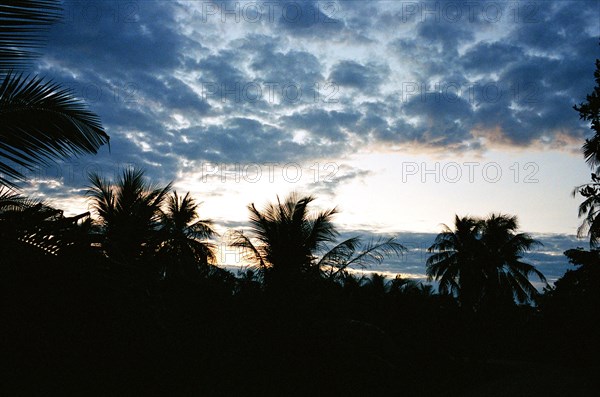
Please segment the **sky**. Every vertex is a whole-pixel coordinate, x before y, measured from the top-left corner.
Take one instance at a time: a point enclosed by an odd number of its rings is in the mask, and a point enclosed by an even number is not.
[[[148,1],[130,1],[64,2],[64,20],[50,29],[47,44],[31,70],[68,87],[98,115],[111,138],[110,149],[104,146],[97,155],[72,159],[30,172],[31,181],[24,189],[32,196],[49,199],[68,214],[86,212],[85,190],[90,170],[112,178],[127,166],[142,167],[153,182],[164,184],[172,181],[179,192],[189,191],[202,203],[200,216],[213,219],[222,233],[244,226],[249,202],[261,206],[293,191],[316,195],[315,209],[338,207],[337,223],[341,231],[373,237],[395,234],[406,246],[414,245],[414,254],[390,261],[381,270],[421,277],[424,271],[425,252],[443,223],[451,225],[455,214],[481,216],[499,212],[517,215],[522,228],[546,244],[527,257],[555,280],[568,266],[563,250],[588,244],[575,236],[578,225],[577,207],[581,199],[570,196],[574,186],[587,182],[590,173],[579,150],[590,130],[571,107],[593,90],[594,60],[600,57],[600,1],[547,1],[541,2],[451,1]]]

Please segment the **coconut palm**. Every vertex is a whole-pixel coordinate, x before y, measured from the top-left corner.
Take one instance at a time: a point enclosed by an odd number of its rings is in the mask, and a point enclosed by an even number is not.
[[[33,254],[58,256],[77,248],[83,248],[88,242],[86,238],[90,214],[86,213],[71,217],[65,217],[62,211],[54,208],[44,202],[31,199],[13,192],[7,189],[0,188],[0,245],[6,254],[13,255]]]
[[[393,237],[387,238],[383,238],[363,244],[361,237],[352,237],[340,243],[322,255],[318,265],[324,276],[331,280],[342,281],[348,277],[349,273],[349,269],[356,268],[365,269],[375,264],[379,264],[383,262],[387,256],[392,255],[400,256],[407,249],[395,241]]]
[[[143,257],[147,257],[155,252],[160,243],[160,235],[159,231],[162,214],[161,207],[168,195],[172,184],[162,187],[146,183],[143,171],[135,169],[125,169],[114,185],[94,172],[90,176],[90,184],[87,193],[91,201],[91,206],[97,217],[97,225],[100,230],[102,248],[107,256],[114,261],[122,263],[133,264]]]
[[[434,279],[439,282],[439,293],[458,296],[459,300],[465,304],[472,305],[475,298],[473,294],[474,289],[473,285],[482,282],[476,278],[481,275],[473,270],[478,269],[476,264],[479,247],[477,239],[479,231],[478,222],[472,218],[455,216],[455,226],[454,230],[443,224],[443,230],[436,238],[433,244],[427,251],[435,253],[428,258],[426,271],[429,282]]]
[[[216,235],[211,219],[200,219],[197,211],[199,206],[188,192],[182,197],[175,191],[166,198],[166,208],[161,215],[161,242],[158,252],[166,266],[162,269],[166,278],[172,274],[185,275],[195,274],[204,271],[208,265],[215,263],[215,245],[208,241]]]
[[[463,307],[476,311],[484,304],[495,304],[504,299],[516,300],[520,303],[530,302],[538,295],[537,291],[528,278],[534,273],[542,282],[546,282],[544,276],[533,266],[521,261],[522,253],[527,251],[535,245],[540,243],[527,234],[515,232],[518,228],[517,217],[499,214],[491,216],[484,220],[468,217],[455,217],[455,226],[454,231],[444,224],[444,231],[439,234],[428,251],[433,253],[427,260],[427,276],[430,281],[434,279],[439,282],[440,293],[455,295]]]
[[[486,219],[481,221],[481,242],[485,248],[483,262],[485,267],[486,285],[484,299],[492,303],[508,298],[512,302],[514,298],[520,303],[532,302],[538,295],[538,291],[529,280],[530,276],[535,275],[541,282],[546,283],[544,275],[533,266],[522,261],[522,254],[541,244],[530,235],[526,233],[517,233],[518,227],[517,217],[499,214],[493,214]]]
[[[600,165],[600,59],[597,59],[595,63],[596,67],[594,74],[596,85],[594,88],[592,93],[586,96],[586,102],[572,107],[579,113],[580,119],[591,122],[591,128],[595,133],[593,137],[586,140],[582,148],[585,160],[592,169],[594,169]]]
[[[592,93],[586,96],[586,102],[574,106],[574,109],[579,113],[580,119],[590,122],[591,128],[594,132],[594,136],[586,140],[582,148],[585,160],[591,168],[597,171],[591,174],[592,182],[577,187],[572,191],[573,196],[579,194],[585,198],[579,207],[579,217],[584,217],[584,221],[578,230],[578,237],[590,237],[590,247],[596,248],[600,242],[600,179],[597,175],[600,164],[600,59],[597,59],[594,75],[596,83]]]
[[[421,282],[413,280],[409,278],[404,278],[399,274],[390,282],[389,291],[394,294],[399,295],[410,295],[429,296],[433,295],[432,286],[428,284],[424,284]]]
[[[574,197],[579,194],[586,199],[580,204],[578,211],[579,217],[584,217],[584,220],[578,230],[578,237],[589,237],[590,245],[593,248],[597,248],[600,244],[600,178],[594,173],[592,173],[592,183],[585,184],[577,187],[573,190],[572,194]]]
[[[4,79],[0,85],[0,185],[15,187],[14,180],[24,180],[22,169],[31,169],[35,166],[46,164],[49,159],[62,159],[75,155],[90,153],[96,153],[100,146],[109,142],[109,137],[102,127],[99,117],[88,110],[83,102],[73,97],[69,90],[63,88],[58,84],[35,76],[31,77],[13,72],[14,68],[23,68],[28,61],[38,54],[33,50],[41,45],[42,39],[41,33],[51,24],[59,20],[60,2],[52,0],[13,1],[0,6],[0,77]]]
[[[365,266],[372,262],[379,263],[387,253],[400,253],[405,248],[391,239],[369,245],[362,251],[359,237],[348,239],[330,249],[328,244],[334,243],[339,234],[332,222],[332,218],[338,212],[335,208],[322,211],[312,215],[308,212],[308,205],[315,200],[311,195],[302,197],[293,192],[282,202],[277,196],[277,204],[270,204],[262,211],[257,210],[254,204],[247,206],[250,212],[251,234],[257,240],[256,244],[246,235],[239,233],[234,245],[246,249],[266,278],[278,278],[292,280],[299,277],[309,277],[316,278],[324,274],[332,279],[343,274],[350,265]]]

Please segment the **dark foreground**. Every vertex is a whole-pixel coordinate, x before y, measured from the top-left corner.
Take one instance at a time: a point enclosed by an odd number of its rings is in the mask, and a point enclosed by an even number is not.
[[[8,396],[25,395],[98,395],[317,396],[593,396],[599,387],[598,328],[594,320],[597,306],[581,304],[569,306],[549,301],[537,308],[509,306],[474,314],[460,310],[453,299],[417,289],[390,291],[367,285],[351,287],[325,283],[298,283],[265,289],[256,279],[237,279],[224,271],[196,281],[148,282],[137,273],[84,265],[48,263],[3,265],[2,354],[4,365],[0,394]]]

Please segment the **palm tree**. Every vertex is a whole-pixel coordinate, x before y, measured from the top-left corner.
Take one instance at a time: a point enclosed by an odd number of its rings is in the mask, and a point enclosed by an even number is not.
[[[386,238],[381,238],[377,240],[363,243],[361,237],[352,237],[340,243],[331,249],[324,253],[318,263],[323,275],[331,280],[342,281],[349,276],[349,269],[357,267],[363,269],[367,268],[372,265],[382,263],[386,257],[393,254],[398,256],[402,255],[406,248],[395,241],[394,237]]]
[[[161,242],[158,252],[166,265],[163,271],[165,277],[169,277],[171,273],[181,275],[192,275],[207,269],[208,264],[215,264],[215,244],[208,242],[216,234],[212,226],[212,221],[207,219],[199,219],[197,211],[198,205],[188,192],[184,197],[179,197],[176,191],[166,198],[166,208],[161,215]]]
[[[5,260],[7,255],[42,255],[59,256],[78,248],[84,248],[88,247],[87,228],[90,222],[89,213],[85,213],[71,217],[65,217],[62,211],[54,208],[44,202],[31,199],[13,192],[7,189],[0,188],[0,246],[4,252],[2,256]]]
[[[594,132],[594,136],[586,140],[582,148],[585,160],[591,168],[597,171],[591,174],[592,182],[576,187],[571,194],[575,197],[578,193],[585,198],[584,202],[579,206],[579,217],[585,216],[583,223],[578,230],[578,237],[582,237],[589,236],[591,249],[597,247],[600,242],[600,179],[597,175],[600,164],[600,59],[596,59],[596,69],[594,73],[596,84],[592,93],[586,96],[586,102],[579,105],[575,105],[574,109],[579,113],[580,119],[591,122],[591,128]]]
[[[600,166],[600,59],[595,60],[596,69],[594,73],[596,84],[592,93],[586,96],[586,102],[572,107],[579,113],[580,119],[591,122],[591,128],[595,133],[593,137],[586,140],[582,148],[585,159],[589,166],[593,168]]]
[[[454,230],[443,224],[443,230],[436,238],[434,244],[427,250],[435,253],[428,258],[426,271],[429,282],[433,279],[439,282],[439,293],[458,296],[459,300],[466,305],[473,306],[475,299],[473,292],[473,285],[482,282],[477,279],[476,265],[477,252],[479,248],[477,237],[479,230],[478,222],[472,218],[455,216],[455,228]]]
[[[416,281],[409,278],[404,278],[399,274],[390,282],[389,291],[397,295],[409,295],[430,296],[433,294],[431,285]]]
[[[542,282],[546,282],[544,276],[533,266],[521,261],[522,253],[527,251],[535,245],[540,243],[527,234],[515,232],[518,228],[517,217],[499,214],[491,216],[485,220],[468,217],[455,217],[455,226],[454,231],[444,224],[444,231],[439,234],[428,251],[434,253],[427,260],[427,274],[429,282],[434,279],[439,282],[439,293],[456,295],[462,307],[476,311],[484,304],[495,304],[508,297],[512,303],[514,298],[520,303],[530,302],[539,294],[529,280],[530,274],[535,274]]]
[[[41,45],[42,39],[41,33],[51,24],[59,20],[60,2],[52,0],[33,0],[29,1],[15,1],[0,6],[0,76],[4,76],[0,88],[0,186],[15,187],[14,179],[23,180],[24,176],[19,169],[31,169],[35,166],[46,164],[49,159],[62,159],[75,155],[90,153],[96,153],[100,146],[109,143],[109,137],[104,130],[98,116],[88,110],[83,102],[78,100],[71,95],[70,91],[51,81],[45,81],[37,76],[31,77],[13,73],[13,68],[23,68],[28,61],[38,55],[33,50]]]
[[[522,254],[541,244],[530,235],[526,233],[517,233],[518,227],[517,217],[499,214],[493,214],[481,222],[482,226],[481,242],[485,248],[485,256],[484,261],[486,280],[486,294],[484,298],[493,303],[508,298],[511,302],[515,299],[520,303],[525,303],[533,301],[539,293],[529,280],[530,275],[535,275],[542,283],[547,283],[544,275],[533,266],[522,261]]]
[[[114,185],[93,172],[90,176],[91,185],[88,189],[87,193],[91,200],[92,207],[97,216],[97,224],[100,230],[101,244],[106,255],[115,262],[133,264],[155,252],[160,243],[159,227],[162,216],[161,208],[171,188],[171,184],[161,187],[146,183],[144,176],[144,171],[137,169],[125,169]]]
[[[578,193],[586,199],[580,204],[578,212],[579,217],[584,217],[584,220],[578,229],[577,233],[578,237],[589,237],[590,245],[591,248],[597,248],[600,244],[600,178],[594,173],[592,173],[592,183],[582,185],[575,188],[572,193],[574,198]]]
[[[302,197],[293,192],[282,203],[277,196],[277,204],[268,204],[263,211],[257,210],[254,204],[248,206],[250,213],[251,232],[258,244],[253,243],[250,238],[240,232],[234,245],[245,248],[266,278],[274,278],[292,280],[299,278],[317,278],[324,275],[331,279],[342,276],[350,265],[364,266],[381,262],[386,254],[393,253],[400,254],[405,248],[391,239],[368,245],[361,251],[361,243],[358,237],[348,239],[329,250],[328,243],[334,243],[339,234],[332,222],[332,218],[338,212],[335,208],[319,212],[313,215],[309,214],[307,206],[315,199],[311,196]],[[319,261],[318,254],[324,252]]]

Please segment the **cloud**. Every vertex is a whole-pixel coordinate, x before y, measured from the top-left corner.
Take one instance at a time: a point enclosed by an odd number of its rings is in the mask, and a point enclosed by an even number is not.
[[[446,53],[455,53],[460,43],[471,41],[474,37],[473,31],[463,24],[459,24],[445,21],[445,20],[426,19],[417,24],[417,36],[421,42],[426,42],[439,48]]]
[[[85,183],[84,169],[98,169],[111,175],[119,167],[132,163],[147,168],[148,176],[164,183],[178,177],[182,180],[203,162],[236,163],[336,160],[360,151],[395,150],[452,154],[498,148],[563,148],[563,143],[579,140],[589,132],[570,107],[584,100],[593,87],[594,54],[598,54],[598,9],[593,2],[532,3],[535,19],[521,12],[519,20],[513,20],[511,10],[503,7],[503,18],[497,23],[484,20],[480,12],[472,22],[465,15],[457,22],[418,13],[406,13],[406,2],[312,1],[278,2],[273,21],[262,15],[261,23],[230,19],[223,23],[217,13],[204,21],[201,9],[204,2],[139,1],[119,6],[115,3],[65,2],[65,23],[53,27],[47,45],[34,70],[70,87],[100,116],[111,137],[111,151],[103,147],[99,154],[72,160],[81,175],[61,181],[66,189],[80,189]],[[364,170],[347,169],[325,192],[332,192],[342,184],[365,177]],[[256,98],[242,90],[249,84],[262,90]],[[39,183],[40,192],[51,192],[55,184]],[[236,2],[217,1],[217,5],[235,9]],[[298,100],[288,97],[298,89],[302,93]],[[291,91],[283,93],[282,86],[291,83]],[[238,92],[222,93],[239,84]],[[273,82],[275,93],[272,99],[268,88]],[[438,5],[441,11],[454,1]]]
[[[358,144],[408,143],[435,150],[479,150],[482,144],[528,146],[543,138],[549,143],[559,135],[579,137],[585,135],[576,118],[560,117],[589,92],[593,63],[588,54],[597,45],[591,20],[595,9],[587,5],[540,7],[536,24],[503,22],[511,42],[478,39],[499,27],[480,19],[453,22],[448,19],[409,15],[399,6],[385,9],[382,3],[345,2],[328,4],[312,1],[278,2],[276,18],[255,24],[241,18],[223,23],[217,14],[205,22],[194,5],[149,1],[114,10],[80,3],[66,3],[66,23],[54,27],[38,70],[74,88],[100,116],[116,142],[121,142],[128,150],[113,149],[111,162],[130,156],[147,164],[166,162],[158,174],[183,161],[223,160],[270,160],[284,156],[307,159],[352,152]],[[418,84],[419,95],[407,95],[405,84]],[[235,2],[216,2],[217,6],[236,10]],[[589,27],[567,34],[576,24]],[[359,34],[348,34],[349,26],[361,29]],[[364,47],[352,58],[354,44]],[[290,100],[290,94],[301,94],[299,100]],[[476,139],[487,133],[486,144]],[[494,98],[494,89],[501,91],[502,97]],[[285,92],[281,88],[290,83],[294,85]],[[573,18],[560,18],[565,12]],[[557,29],[546,29],[551,22]],[[317,43],[325,41],[327,50]],[[334,84],[325,88],[328,79]]]
[[[332,70],[329,76],[329,80],[341,86],[355,88],[363,92],[367,92],[373,94],[377,93],[379,87],[390,72],[386,64],[378,64],[371,62],[364,65],[354,61],[344,60],[333,66]]]
[[[278,26],[284,30],[294,35],[303,36],[319,39],[327,39],[333,35],[340,32],[344,29],[345,25],[344,21],[336,18],[336,14],[340,6],[333,2],[327,3],[311,0],[282,1],[278,4],[281,8],[281,12],[278,19]]]
[[[509,64],[521,60],[525,55],[522,47],[501,42],[486,42],[482,41],[470,48],[461,58],[463,67],[469,72],[482,73],[490,73],[504,68]]]

